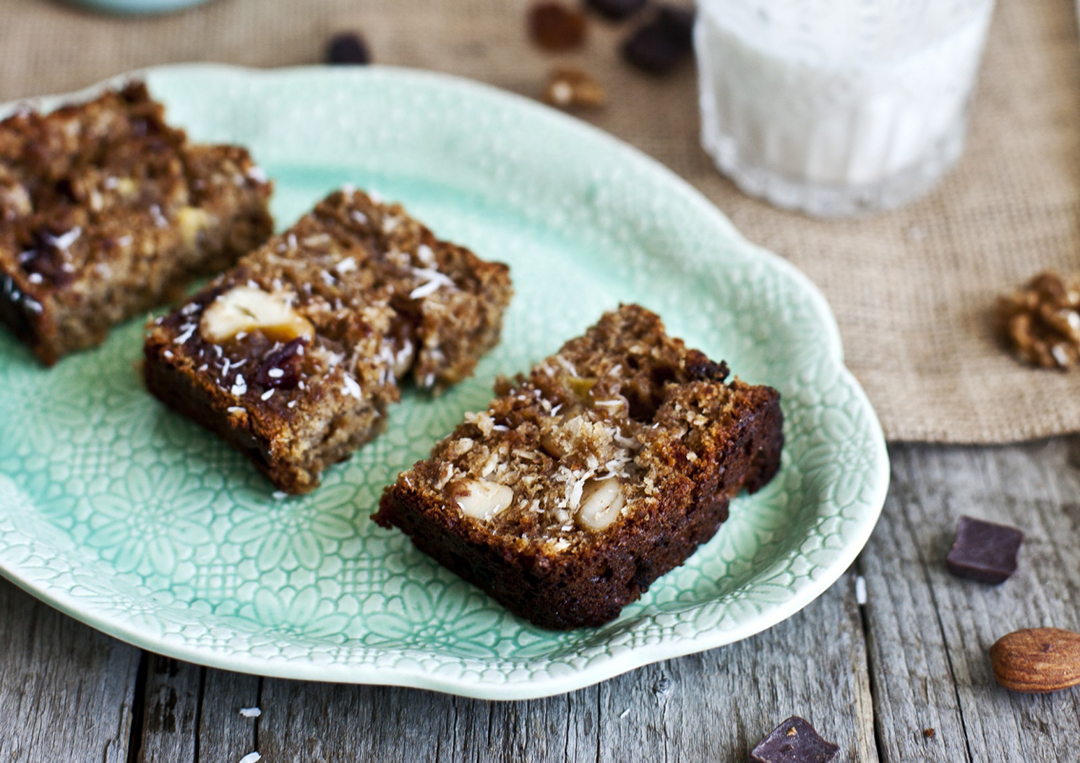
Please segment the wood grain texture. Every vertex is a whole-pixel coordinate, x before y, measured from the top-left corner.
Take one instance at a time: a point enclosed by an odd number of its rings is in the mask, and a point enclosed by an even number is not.
[[[998,637],[1017,628],[1044,625],[1080,629],[1080,437],[1005,448],[895,446],[891,492],[881,521],[856,567],[865,578],[869,598],[862,608],[855,603],[855,569],[799,614],[763,634],[724,648],[652,665],[568,695],[524,702],[486,702],[399,688],[308,683],[239,675],[147,655],[140,679],[139,651],[96,633],[0,582],[0,761],[235,761],[255,749],[268,761],[627,761],[740,761],[775,724],[792,713],[804,716],[842,749],[837,761],[1075,761],[1080,728],[1080,688],[1043,696],[1014,695],[993,682],[986,649]],[[1017,574],[997,588],[952,577],[943,564],[960,513],[1016,525],[1027,533]],[[263,709],[258,720],[240,717],[241,706]]]
[[[884,761],[953,760],[1077,760],[1076,741],[1080,736],[1080,693],[1074,689],[1052,695],[1032,696],[1011,693],[995,684],[987,655],[989,646],[999,637],[1018,628],[1048,625],[1076,630],[1080,627],[1080,504],[1079,439],[1073,438],[995,449],[894,446],[894,484],[881,521],[860,561],[868,584],[867,621],[878,728]],[[1017,574],[998,587],[952,577],[944,563],[960,514],[1017,526],[1026,533]],[[929,726],[937,730],[932,740],[920,733]]]
[[[348,755],[354,760],[453,761],[667,761],[740,760],[775,725],[790,714],[802,714],[845,751],[838,761],[877,761],[862,622],[854,596],[854,574],[849,574],[806,610],[774,629],[736,645],[649,666],[596,686],[563,696],[524,702],[486,702],[400,688],[333,686],[266,679],[264,683],[258,750],[269,759],[328,761]]]
[[[230,672],[207,669],[205,673],[201,698],[198,730],[199,750],[198,761],[237,761],[257,748],[257,734],[263,718],[246,718],[240,715],[240,708],[260,707],[260,694],[263,678]]]
[[[143,719],[141,743],[137,759],[142,762],[171,761],[178,763],[195,762],[200,695],[204,668],[158,655],[148,655],[144,692],[142,696]]]
[[[865,644],[854,589],[854,574],[848,574],[802,612],[768,631],[734,645],[646,667],[600,685],[603,726],[601,733],[602,755],[597,759],[607,761],[648,760],[663,761],[746,760],[752,747],[784,718],[794,714],[806,717],[825,738],[841,746],[837,763],[878,761],[873,738],[873,721]]]
[[[260,677],[204,668],[158,655],[149,655],[144,690],[142,696],[143,718],[140,743],[136,758],[143,763],[195,763],[199,761],[234,761],[256,749],[259,719],[242,717],[239,709],[259,707]]]
[[[103,761],[107,763],[124,763],[127,759],[134,694],[140,651],[77,623],[0,578],[0,762],[15,763],[26,761]]]

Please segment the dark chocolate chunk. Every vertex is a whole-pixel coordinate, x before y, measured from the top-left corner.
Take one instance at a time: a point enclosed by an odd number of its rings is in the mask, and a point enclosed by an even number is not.
[[[612,21],[620,21],[627,18],[645,6],[648,0],[586,0],[586,5],[599,14]]]
[[[586,20],[584,14],[559,2],[545,2],[537,2],[529,12],[528,20],[530,35],[539,46],[548,50],[557,51],[569,50],[580,46],[584,42],[586,31]]]
[[[298,386],[300,379],[301,358],[303,354],[303,339],[299,338],[290,341],[281,348],[268,353],[258,368],[255,377],[257,383],[269,388],[278,388],[290,390]]]
[[[640,28],[625,41],[622,47],[622,54],[627,61],[642,70],[652,74],[664,74],[672,70],[691,53],[693,44],[692,37],[694,15],[692,10],[673,6],[662,6],[654,18]]]
[[[371,54],[366,42],[357,32],[345,32],[335,35],[330,41],[327,51],[327,62],[336,65],[362,65],[371,63]]]
[[[73,281],[75,277],[75,269],[71,262],[69,248],[81,234],[81,227],[75,226],[71,230],[60,232],[45,228],[33,231],[31,235],[31,245],[20,253],[17,259],[23,271],[28,273],[32,283],[45,283],[57,286],[63,286]]]
[[[839,747],[821,738],[809,722],[799,716],[792,716],[784,721],[769,733],[751,752],[751,759],[757,763],[828,763],[838,754]]]
[[[1023,539],[1023,533],[1016,528],[984,521],[966,516],[960,516],[954,543],[946,559],[948,569],[957,576],[992,584],[1000,584],[1010,577],[1017,569],[1017,554]]]

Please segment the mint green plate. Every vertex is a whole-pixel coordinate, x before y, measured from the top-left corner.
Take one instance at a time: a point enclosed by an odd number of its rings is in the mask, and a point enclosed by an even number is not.
[[[108,13],[126,15],[161,14],[176,11],[200,4],[208,0],[65,0],[69,3]]]
[[[741,640],[792,615],[834,583],[863,547],[880,513],[888,482],[887,453],[877,419],[860,387],[843,365],[838,329],[820,292],[787,262],[746,242],[714,207],[670,171],[602,132],[521,97],[446,76],[386,68],[257,71],[196,64],[145,71],[151,90],[195,140],[245,143],[277,183],[273,211],[284,226],[331,189],[348,182],[402,202],[441,235],[510,265],[517,292],[500,343],[468,381],[436,400],[407,391],[381,438],[326,474],[323,486],[307,497],[281,499],[239,455],[144,393],[134,366],[140,356],[141,320],[117,329],[104,347],[67,358],[51,370],[42,369],[6,331],[0,330],[0,572],[31,593],[95,628],[153,651],[219,668],[283,677],[412,686],[482,698],[531,698],[574,690],[648,663]],[[760,494],[740,497],[716,537],[607,627],[552,634],[528,625],[369,519],[382,489],[470,411],[486,405],[495,375],[525,369],[622,301],[636,301],[662,314],[670,331],[728,363],[743,378],[782,390],[786,437],[782,471]]]

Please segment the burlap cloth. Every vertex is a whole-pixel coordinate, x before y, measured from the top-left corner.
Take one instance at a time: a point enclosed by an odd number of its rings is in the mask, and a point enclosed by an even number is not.
[[[1000,0],[990,34],[965,153],[958,166],[930,196],[906,208],[859,221],[817,221],[748,199],[715,171],[699,145],[695,71],[690,63],[671,77],[653,80],[624,66],[615,51],[628,27],[593,22],[585,51],[556,57],[530,46],[523,27],[525,0],[219,0],[179,14],[157,18],[125,19],[95,15],[45,0],[4,0],[0,9],[0,100],[76,89],[117,73],[153,64],[187,61],[219,61],[260,67],[318,63],[329,35],[349,27],[363,29],[378,62],[440,70],[480,80],[530,96],[537,95],[553,62],[580,64],[603,81],[611,98],[604,108],[579,115],[650,154],[691,182],[722,209],[748,238],[793,261],[822,289],[834,309],[842,332],[848,365],[864,386],[890,439],[984,443],[1005,442],[1080,430],[1080,375],[1024,369],[1000,350],[990,330],[989,313],[995,296],[1043,269],[1080,270],[1080,48],[1072,0]]]

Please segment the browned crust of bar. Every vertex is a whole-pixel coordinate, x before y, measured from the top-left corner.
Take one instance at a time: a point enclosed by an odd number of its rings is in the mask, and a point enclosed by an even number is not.
[[[234,146],[197,146],[188,144],[185,133],[165,124],[163,108],[139,82],[84,104],[66,106],[46,115],[24,111],[0,122],[0,319],[49,366],[69,352],[102,344],[112,326],[171,299],[177,299],[191,280],[221,271],[270,236],[273,223],[266,206],[272,189],[244,149]]]
[[[537,369],[494,401],[489,409],[495,422],[517,422],[505,432],[490,431],[486,437],[469,420],[434,448],[432,459],[417,464],[386,489],[374,521],[383,526],[401,528],[417,547],[462,577],[483,589],[513,612],[541,627],[559,630],[606,624],[660,576],[683,563],[699,545],[710,539],[727,516],[729,500],[742,489],[752,492],[766,484],[778,471],[783,440],[779,393],[768,387],[721,381],[727,370],[663,334],[659,318],[638,306],[628,305],[607,316],[584,337],[568,342],[562,352],[578,359],[577,371],[595,369],[597,358],[610,354],[603,366],[610,369],[623,359],[614,352],[637,341],[657,348],[657,365],[613,382],[606,394],[616,394],[615,387],[632,397],[653,397],[653,405],[635,409],[636,423],[628,417],[618,423],[637,437],[635,484],[626,488],[635,499],[612,525],[597,532],[551,523],[550,512],[509,511],[487,522],[466,516],[439,482],[449,463],[470,474],[469,456],[484,442],[508,442],[511,450],[527,448],[528,418],[544,421],[550,414],[522,401],[522,392],[549,385],[542,395],[554,400],[560,391]],[[517,483],[525,501],[549,490],[555,465],[548,465],[534,493]],[[685,410],[713,411],[710,420],[685,429]],[[464,456],[452,456],[461,437],[476,442]],[[530,462],[543,471],[545,462],[530,453]],[[654,491],[650,494],[641,484],[651,480]],[[557,460],[571,461],[573,453]],[[663,381],[649,384],[649,376]]]
[[[386,407],[400,398],[399,382],[411,376],[418,386],[438,391],[472,373],[479,358],[498,341],[503,314],[512,293],[507,266],[481,260],[469,250],[440,240],[397,205],[383,204],[358,191],[336,191],[290,228],[247,256],[176,310],[149,325],[144,349],[147,389],[172,407],[217,434],[246,454],[280,491],[303,494],[318,486],[323,469],[346,458],[386,428]],[[287,295],[295,311],[314,326],[314,338],[292,341],[295,383],[276,383],[260,371],[289,348],[255,330],[217,345],[202,335],[202,318],[208,306],[237,287],[257,288],[269,294]]]

